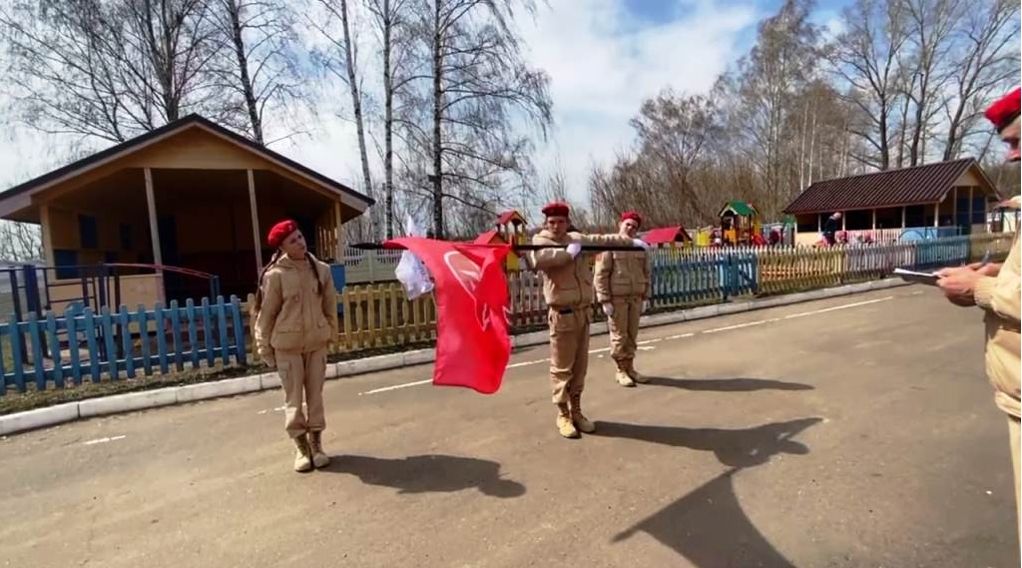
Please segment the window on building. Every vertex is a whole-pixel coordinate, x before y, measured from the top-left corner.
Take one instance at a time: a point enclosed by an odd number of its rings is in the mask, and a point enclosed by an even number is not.
[[[56,266],[56,279],[69,279],[78,277],[78,271],[76,267],[78,263],[78,256],[77,251],[56,249],[54,252],[54,262]]]
[[[98,248],[98,232],[96,218],[88,215],[79,215],[78,218],[80,244],[83,249],[94,249]]]

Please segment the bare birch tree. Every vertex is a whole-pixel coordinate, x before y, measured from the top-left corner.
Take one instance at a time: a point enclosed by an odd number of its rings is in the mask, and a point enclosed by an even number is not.
[[[306,18],[309,23],[329,43],[329,49],[315,52],[316,60],[332,75],[347,87],[351,100],[353,121],[355,125],[360,162],[363,190],[371,199],[375,194],[369,161],[367,142],[367,120],[365,114],[365,91],[363,83],[364,78],[359,68],[359,42],[353,28],[351,4],[348,0],[317,0],[328,16],[328,21],[324,23],[318,22],[314,14]],[[365,220],[366,227],[360,222],[358,227],[367,229],[367,234],[361,236],[375,238],[377,231],[374,212],[372,210]]]
[[[0,262],[15,263],[37,261],[43,258],[41,235],[37,225],[7,221],[0,221]]]
[[[947,93],[942,96],[942,107],[948,124],[944,144],[943,160],[951,160],[961,155],[964,141],[971,133],[976,131],[975,125],[986,103],[999,94],[998,88],[1005,89],[1018,81],[1019,55],[1019,5],[1011,0],[983,0],[973,3],[962,19],[954,34],[955,46],[950,55],[949,86]]]
[[[932,125],[934,118],[939,112],[940,95],[948,79],[948,58],[952,45],[952,34],[965,7],[962,0],[901,0],[909,28],[908,61],[902,63],[906,73],[911,75],[906,93],[914,108],[911,124],[911,138],[908,146],[910,167],[925,162],[925,134]]]
[[[864,154],[854,154],[855,159],[876,169],[885,170],[891,166],[892,119],[898,99],[899,55],[908,38],[902,9],[899,3],[880,0],[857,0],[853,6],[845,9],[842,16],[845,30],[835,41],[831,54],[837,73],[850,87],[845,98],[858,109],[863,125],[852,124],[849,131],[867,143],[871,151]]]
[[[383,152],[384,180],[383,188],[384,198],[385,235],[388,239],[394,237],[395,211],[394,162],[395,113],[396,100],[415,79],[413,50],[411,44],[412,39],[411,12],[416,6],[413,0],[367,0],[367,7],[373,16],[376,28],[380,35],[383,73],[383,97],[384,101],[383,116],[384,145]]]
[[[119,0],[111,2],[96,0],[47,0],[37,3],[21,3],[0,10],[0,27],[8,62],[3,75],[14,104],[13,115],[36,130],[119,142],[177,119],[188,112],[199,111],[216,120],[227,120],[231,111],[223,107],[207,73],[210,61],[218,54],[205,0]]]
[[[235,108],[234,119],[238,121],[238,128],[260,144],[273,143],[276,139],[267,139],[267,113],[272,116],[271,121],[282,125],[287,122],[287,116],[300,107],[308,108],[308,92],[302,85],[305,74],[300,69],[295,16],[289,3],[283,0],[212,0],[212,21],[217,33],[214,38],[222,56],[216,67],[216,88],[223,98],[225,106]],[[281,139],[294,133],[281,132]]]
[[[424,100],[429,100],[427,127],[422,127],[423,122],[403,121],[412,139],[428,145],[431,165],[428,179],[431,185],[434,233],[440,237],[446,234],[444,199],[473,208],[502,203],[508,194],[527,190],[532,169],[530,137],[520,132],[518,121],[530,122],[543,136],[552,121],[552,104],[548,92],[549,79],[544,72],[530,68],[524,60],[512,19],[516,8],[532,9],[532,2],[527,0],[428,0],[418,27],[419,33],[430,54],[429,72],[423,74],[431,83]]]

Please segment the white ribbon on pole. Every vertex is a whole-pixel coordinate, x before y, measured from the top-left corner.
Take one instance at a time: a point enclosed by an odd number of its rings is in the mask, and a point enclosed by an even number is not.
[[[395,270],[396,277],[403,287],[409,300],[413,300],[432,291],[434,287],[427,268],[423,262],[410,251],[405,249]],[[408,215],[406,219],[407,232],[408,236],[422,237],[426,235],[425,231],[421,230],[412,216]]]

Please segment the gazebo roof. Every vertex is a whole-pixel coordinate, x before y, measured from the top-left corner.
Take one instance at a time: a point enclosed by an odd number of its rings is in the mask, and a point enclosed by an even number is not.
[[[37,220],[38,212],[34,210],[33,196],[64,185],[69,186],[121,169],[146,167],[174,169],[213,170],[245,169],[241,164],[273,170],[324,194],[332,196],[359,214],[373,204],[374,200],[345,185],[196,114],[191,114],[180,119],[25,182],[0,193],[0,217],[18,220]],[[207,152],[215,145],[219,148],[231,148],[236,163],[220,163]]]

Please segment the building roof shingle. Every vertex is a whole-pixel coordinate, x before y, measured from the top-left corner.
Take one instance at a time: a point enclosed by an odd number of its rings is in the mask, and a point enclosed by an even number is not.
[[[828,180],[813,183],[785,208],[784,212],[790,214],[801,214],[870,209],[885,207],[895,207],[939,203],[964,173],[973,167],[989,193],[996,194],[996,189],[972,157],[957,160]]]

